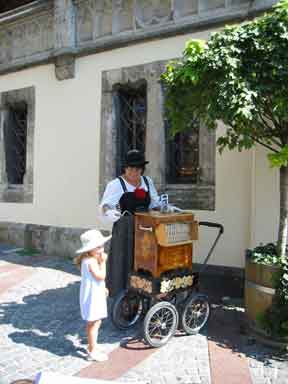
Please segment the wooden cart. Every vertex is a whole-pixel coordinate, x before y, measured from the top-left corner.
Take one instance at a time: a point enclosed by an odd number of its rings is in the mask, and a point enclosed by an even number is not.
[[[127,329],[143,319],[143,333],[145,341],[151,346],[156,347],[164,345],[175,333],[179,325],[188,334],[195,334],[206,324],[210,313],[210,308],[207,296],[199,293],[198,284],[198,274],[192,271],[193,249],[193,244],[198,238],[198,229],[200,225],[219,228],[219,233],[204,263],[205,266],[223,230],[222,225],[208,222],[197,222],[192,213],[163,214],[157,211],[135,214],[135,226],[134,265],[128,281],[128,289],[120,293],[114,302],[112,309],[112,321],[119,329]]]

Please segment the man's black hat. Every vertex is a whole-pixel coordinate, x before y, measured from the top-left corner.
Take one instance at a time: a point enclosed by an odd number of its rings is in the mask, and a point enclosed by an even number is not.
[[[125,157],[124,164],[122,164],[126,167],[128,166],[135,167],[140,167],[144,166],[150,162],[148,161],[146,161],[145,158],[144,153],[143,153],[138,150],[134,149],[128,151]]]

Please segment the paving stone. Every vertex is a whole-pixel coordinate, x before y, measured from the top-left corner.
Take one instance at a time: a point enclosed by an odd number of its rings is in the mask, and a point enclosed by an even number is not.
[[[1,358],[0,367],[1,383],[8,384],[14,380],[26,377],[32,377],[40,370],[52,371],[72,375],[89,366],[90,362],[86,361],[84,352],[86,347],[85,323],[81,320],[78,301],[80,276],[78,270],[72,265],[71,261],[54,258],[40,260],[36,258],[33,264],[33,274],[24,281],[1,294],[0,299],[1,304],[0,315],[0,354]],[[211,384],[211,378],[207,337],[207,332],[193,336],[179,335],[174,337],[164,346],[156,351],[123,375],[120,379],[124,382],[142,382],[147,380],[147,384]],[[248,345],[242,343],[237,346],[237,353],[247,358],[253,384],[288,384],[288,361],[277,361],[269,350],[256,343]],[[139,330],[121,332],[114,328],[109,319],[103,322],[99,336],[99,340],[106,352],[112,352],[123,340],[136,335]],[[17,265],[26,265],[29,269],[29,262],[14,253],[2,257],[0,252],[0,271],[13,263]],[[238,321],[236,312],[233,319],[234,324]],[[230,326],[232,322],[227,321],[226,327]]]

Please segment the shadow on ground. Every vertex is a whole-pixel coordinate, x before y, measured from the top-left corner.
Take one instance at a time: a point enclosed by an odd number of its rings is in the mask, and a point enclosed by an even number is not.
[[[17,247],[8,246],[0,243],[0,261],[2,260],[12,264],[34,267],[40,268],[41,267],[58,270],[76,275],[80,275],[80,271],[78,269],[74,264],[72,258],[67,258],[52,256],[47,256],[27,250],[19,250],[14,253],[9,251],[13,251]]]
[[[81,357],[84,350],[85,338],[85,323],[80,317],[78,298],[79,294],[79,281],[60,288],[46,290],[38,294],[33,294],[25,296],[22,303],[11,302],[1,303],[0,314],[0,325],[10,325],[12,331],[8,331],[8,337],[15,343],[22,344],[26,346],[45,350],[59,356],[65,356],[69,355]],[[241,306],[223,306],[221,300],[224,295],[239,297],[243,289],[237,280],[231,289],[231,282],[223,285],[213,282],[210,278],[200,277],[200,291],[207,294],[213,307],[207,328],[203,330],[204,334],[208,333],[208,339],[216,343],[223,348],[229,348],[235,353],[240,353],[268,364],[271,358],[282,359],[282,355],[277,356],[277,351],[259,344],[247,330],[245,314]],[[2,252],[0,246],[0,260],[21,265],[58,270],[79,276],[79,271],[70,259],[39,256],[22,256],[15,254],[6,254]],[[107,318],[103,323],[99,336],[99,343],[117,343],[121,341],[122,347],[130,349],[145,349],[149,347],[142,343],[139,328],[126,331],[118,331]],[[241,299],[236,300],[241,304]]]
[[[85,322],[81,319],[80,315],[78,299],[79,293],[79,282],[75,282],[61,288],[46,290],[38,294],[27,295],[23,298],[23,302],[19,303],[13,302],[2,302],[0,312],[0,326],[5,325],[9,325],[8,332],[11,326],[12,332],[8,333],[8,337],[16,344],[23,344],[28,347],[38,348],[59,356],[72,356],[83,357],[84,348],[86,343],[85,328]],[[103,321],[99,336],[99,343],[119,343],[123,338],[127,337],[132,333],[118,331],[112,324],[109,319]]]
[[[282,361],[287,361],[287,356],[284,351],[280,351],[266,346],[258,342],[247,326],[247,318],[243,307],[235,306],[213,305],[211,316],[208,325],[208,340],[215,342],[219,347],[231,349],[233,353],[240,354],[244,354],[246,357],[255,359],[264,363],[264,365],[269,365],[271,359]]]

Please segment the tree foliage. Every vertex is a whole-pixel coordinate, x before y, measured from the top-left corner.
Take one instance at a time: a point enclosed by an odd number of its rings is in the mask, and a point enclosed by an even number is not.
[[[276,295],[272,306],[265,316],[265,320],[273,334],[288,336],[288,261],[286,252],[288,225],[288,0],[282,0],[269,12],[252,21],[237,25],[227,26],[219,32],[212,34],[208,41],[194,40],[188,41],[181,59],[170,63],[161,78],[166,88],[166,104],[168,117],[174,134],[191,128],[190,120],[199,119],[210,129],[215,129],[220,119],[226,126],[225,134],[216,140],[221,153],[224,148],[241,150],[250,148],[259,143],[269,150],[268,157],[271,166],[280,167],[280,214],[277,250],[277,262],[280,267],[275,283]]]
[[[280,2],[271,12],[250,22],[234,26],[227,26],[221,31],[213,34],[208,41],[192,40],[188,41],[181,60],[170,63],[162,77],[167,89],[167,109],[172,128],[174,133],[185,130],[192,116],[199,117],[209,128],[215,128],[216,120],[222,120],[228,127],[225,135],[218,139],[220,152],[226,147],[230,149],[236,148],[240,150],[250,148],[258,142],[271,150],[270,163],[275,166],[287,165],[288,157],[288,9],[288,0]]]

